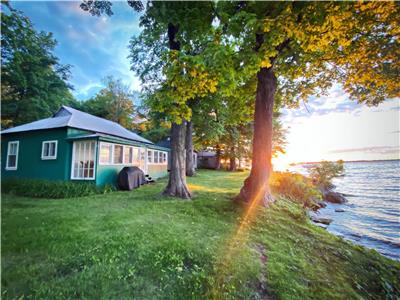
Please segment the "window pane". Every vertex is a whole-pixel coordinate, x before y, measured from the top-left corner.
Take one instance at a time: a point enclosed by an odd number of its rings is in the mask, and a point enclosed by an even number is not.
[[[123,146],[118,145],[114,145],[114,164],[122,164],[123,160]]]
[[[159,152],[159,163],[162,163],[163,161],[163,153],[161,152]]]
[[[16,155],[17,153],[17,144],[15,143],[10,143],[10,147],[9,154],[12,155]]]
[[[124,163],[127,164],[132,164],[133,162],[133,148],[131,147],[125,147],[124,152]]]
[[[111,147],[112,145],[105,144],[101,144],[100,155],[100,162],[103,163],[110,163],[111,161]]]
[[[55,143],[53,142],[51,143],[49,143],[49,156],[50,156],[54,157],[55,155]]]
[[[151,164],[152,160],[152,151],[148,151],[147,153],[149,154],[147,154],[148,158],[148,162],[150,162]]]
[[[158,151],[154,151],[154,163],[158,163]]]
[[[139,149],[135,148],[131,148],[133,149],[132,157],[133,161],[133,163],[137,163],[139,160]]]
[[[9,155],[8,162],[8,167],[15,167],[16,165],[16,155]]]
[[[48,143],[44,143],[43,156],[46,157],[49,155],[49,145]]]

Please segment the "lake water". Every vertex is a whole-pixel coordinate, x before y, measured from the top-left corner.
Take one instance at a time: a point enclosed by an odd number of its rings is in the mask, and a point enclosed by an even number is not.
[[[400,260],[400,160],[394,160],[392,161],[352,162],[345,163],[345,176],[334,179],[335,191],[346,194],[347,203],[343,204],[328,204],[327,207],[319,210],[318,215],[333,219],[333,221],[327,228],[328,231],[359,244],[375,249],[384,255],[393,259]],[[297,171],[304,173],[304,166],[296,166]],[[336,208],[341,208],[345,210],[344,212],[335,212]]]

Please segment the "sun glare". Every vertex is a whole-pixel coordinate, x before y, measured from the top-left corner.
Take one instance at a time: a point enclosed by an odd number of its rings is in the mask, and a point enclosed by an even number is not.
[[[272,163],[274,172],[275,171],[286,171],[288,168],[289,170],[290,163],[289,159],[286,155],[282,154],[281,154],[276,157],[272,158]]]

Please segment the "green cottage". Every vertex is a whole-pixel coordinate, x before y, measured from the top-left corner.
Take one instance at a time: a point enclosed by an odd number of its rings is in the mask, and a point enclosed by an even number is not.
[[[137,166],[142,169],[149,179],[156,179],[168,175],[167,165],[169,149],[155,145],[150,141],[126,129],[117,123],[94,116],[63,105],[51,118],[44,119],[5,130],[1,132],[2,143],[1,152],[2,163],[1,172],[3,179],[12,178],[29,178],[53,180],[93,181],[96,185],[116,184],[118,173],[124,166]]]

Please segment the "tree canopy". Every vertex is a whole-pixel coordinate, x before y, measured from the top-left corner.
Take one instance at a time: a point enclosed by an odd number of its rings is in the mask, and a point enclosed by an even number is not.
[[[340,82],[351,98],[369,105],[375,105],[387,98],[400,96],[400,88],[396,79],[400,73],[399,58],[400,54],[399,39],[399,5],[394,2],[225,2],[219,2],[221,22],[226,25],[226,33],[237,45],[244,63],[255,73],[260,67],[273,68],[278,80],[276,99],[290,106],[296,105],[301,101],[307,101],[310,95],[321,95],[335,82]]]
[[[135,111],[133,101],[129,87],[123,84],[122,81],[111,76],[109,76],[103,79],[106,88],[101,89],[94,97],[81,103],[81,109],[86,112],[115,122],[127,128],[131,129],[134,127],[133,120],[135,115]]]
[[[70,91],[71,86],[66,82],[70,75],[70,66],[60,64],[58,59],[53,53],[56,43],[51,33],[39,32],[35,30],[30,20],[20,12],[8,6],[8,12],[1,11],[1,26],[2,30],[1,39],[1,56],[2,60],[1,75],[1,127],[5,128],[18,125],[51,116],[62,104],[74,105],[75,101]]]

